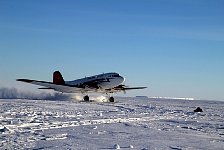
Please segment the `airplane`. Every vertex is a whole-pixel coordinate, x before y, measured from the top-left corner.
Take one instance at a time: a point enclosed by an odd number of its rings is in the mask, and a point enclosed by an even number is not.
[[[120,75],[119,74],[114,72],[110,73],[105,73],[93,76],[83,78],[71,81],[64,81],[63,77],[59,71],[55,71],[53,74],[53,82],[42,81],[26,79],[17,79],[17,81],[43,86],[43,87],[37,89],[51,89],[59,92],[66,93],[80,93],[84,94],[91,93],[100,93],[107,94],[119,92],[123,91],[125,93],[127,89],[128,90],[139,89],[144,89],[148,87],[128,87],[123,84],[125,80],[125,78]],[[85,95],[83,98],[84,101],[89,101],[89,96]],[[114,97],[109,97],[109,102],[114,102]]]

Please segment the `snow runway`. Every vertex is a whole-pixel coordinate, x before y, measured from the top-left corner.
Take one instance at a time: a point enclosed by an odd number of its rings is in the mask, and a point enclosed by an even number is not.
[[[117,103],[101,103],[95,102],[87,103],[83,102],[61,101],[33,100],[0,100],[0,142],[0,149],[116,149],[115,144],[119,145],[121,149],[202,149],[223,149],[224,145],[224,102],[206,101],[168,100],[154,99],[119,98]],[[193,111],[198,105],[205,111],[201,113],[194,113]]]

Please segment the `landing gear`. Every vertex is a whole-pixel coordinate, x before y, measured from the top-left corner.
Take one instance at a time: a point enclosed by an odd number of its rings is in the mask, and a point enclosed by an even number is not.
[[[83,97],[84,102],[85,101],[89,101],[89,96],[87,95]]]
[[[114,97],[109,97],[109,102],[114,102]]]
[[[83,100],[86,102],[90,102],[89,96],[87,95],[83,97]],[[110,102],[114,102],[115,101],[114,97],[110,96],[112,97],[109,97],[108,101]]]

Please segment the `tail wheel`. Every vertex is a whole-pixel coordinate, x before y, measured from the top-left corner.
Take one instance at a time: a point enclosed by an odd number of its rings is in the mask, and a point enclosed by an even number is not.
[[[83,97],[84,101],[89,101],[89,96],[87,95]]]
[[[109,100],[109,102],[114,102],[114,97],[110,97]]]

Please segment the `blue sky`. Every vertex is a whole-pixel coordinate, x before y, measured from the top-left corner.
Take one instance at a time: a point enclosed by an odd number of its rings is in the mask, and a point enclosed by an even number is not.
[[[203,99],[215,99],[224,100],[224,22],[224,1],[220,0],[187,0],[143,0],[139,1],[135,0],[93,0],[75,1],[43,0],[37,1],[26,0],[22,1],[0,1],[0,66],[1,70],[0,79],[1,86],[11,85],[12,86],[19,86],[15,81],[16,78],[27,78],[43,80],[52,80],[52,72],[60,69],[65,79],[70,80],[105,72],[117,72],[126,77],[126,84],[132,86],[148,86],[148,90],[134,91],[128,92],[127,96],[141,95],[154,96],[179,97],[191,97]]]

